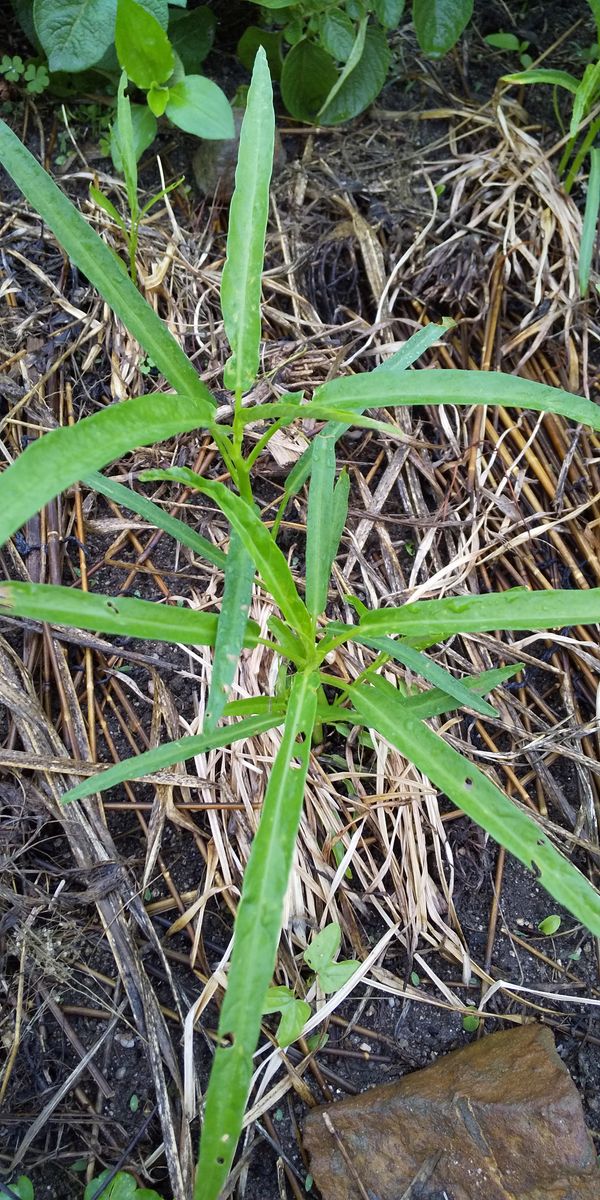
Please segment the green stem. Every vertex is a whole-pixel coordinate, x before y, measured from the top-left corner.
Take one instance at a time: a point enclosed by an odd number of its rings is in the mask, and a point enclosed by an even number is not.
[[[565,191],[569,194],[576,177],[600,130],[600,117],[593,122],[588,131],[573,162],[568,175],[565,181]]]

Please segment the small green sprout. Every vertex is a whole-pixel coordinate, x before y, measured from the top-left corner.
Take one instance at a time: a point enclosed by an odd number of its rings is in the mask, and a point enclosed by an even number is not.
[[[538,930],[545,936],[551,936],[557,932],[562,924],[561,919],[558,915],[554,914],[548,916],[538,923]]]

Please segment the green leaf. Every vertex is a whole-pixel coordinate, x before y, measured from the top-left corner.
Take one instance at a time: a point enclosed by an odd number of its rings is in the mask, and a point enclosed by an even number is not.
[[[427,370],[412,372],[390,369],[334,379],[315,390],[313,402],[350,410],[356,408],[361,411],[368,407],[409,406],[415,404],[452,404],[463,405],[486,404],[537,411],[553,412],[600,431],[600,408],[595,403],[557,388],[506,374],[457,370]],[[303,409],[303,417],[310,416],[310,405]]]
[[[338,79],[338,74],[334,61],[327,52],[307,37],[293,46],[285,58],[281,75],[281,92],[283,101],[288,112],[297,120],[310,123],[316,121],[317,115]]]
[[[353,639],[393,658],[456,700],[458,704],[469,708],[485,716],[497,716],[497,712],[491,705],[468,690],[464,682],[455,678],[447,671],[429,658],[405,643],[396,641],[389,637],[366,638],[360,637]]]
[[[373,9],[376,16],[380,23],[387,29],[396,29],[404,12],[405,4],[405,0],[373,0]]]
[[[253,738],[282,724],[283,714],[277,705],[273,705],[273,711],[245,718],[235,723],[208,733],[189,736],[163,744],[151,750],[124,760],[86,779],[63,795],[62,804],[82,799],[92,794],[104,792],[122,782],[131,781],[167,768],[215,749],[226,747],[237,741]]]
[[[455,45],[471,18],[473,11],[473,0],[413,0],[412,16],[418,41],[422,50],[431,57],[436,58],[442,57]]]
[[[124,221],[112,202],[96,185],[90,184],[89,190],[90,196],[94,203],[110,216],[120,229],[124,231],[125,227]]]
[[[370,373],[374,375],[390,370],[403,371],[407,369],[451,327],[446,322],[439,325],[431,324],[413,334],[401,349]],[[287,477],[285,484],[285,502],[298,492],[310,474],[312,461],[313,443],[311,442]],[[321,431],[333,435],[336,442],[350,427],[347,423],[331,422]],[[370,402],[365,402],[365,408],[369,407]]]
[[[216,26],[216,16],[205,4],[188,11],[177,11],[171,13],[169,24],[169,36],[174,51],[180,59],[186,74],[194,74],[212,49]]]
[[[219,507],[237,533],[254,562],[267,588],[279,606],[289,625],[312,642],[312,625],[308,612],[298,594],[287,560],[256,513],[245,501],[219,482],[206,480],[185,468],[172,468],[165,471],[146,471],[140,478],[164,478],[175,479],[211,497]]]
[[[224,581],[224,591],[218,620],[211,685],[204,725],[205,732],[209,732],[214,729],[223,712],[246,635],[255,570],[253,560],[247,552],[237,532],[232,530]]]
[[[546,936],[551,936],[558,932],[562,923],[560,916],[554,914],[547,917],[538,923],[538,927],[539,931]]]
[[[227,561],[225,553],[182,521],[172,516],[161,507],[146,497],[121,484],[98,473],[94,472],[87,475],[83,481],[87,486],[133,512],[144,517],[152,524],[168,533],[179,542],[189,548],[196,554],[222,569]]]
[[[591,268],[597,237],[598,218],[600,210],[600,147],[591,147],[590,152],[590,167],[582,233],[581,237],[578,267],[580,295],[583,299],[587,295]]]
[[[165,83],[172,73],[175,61],[172,48],[167,35],[155,17],[134,0],[118,0],[115,33],[115,46],[120,65],[126,72],[128,77],[139,87],[145,90],[150,89],[153,84]]]
[[[130,104],[130,113],[132,132],[134,159],[136,163],[153,142],[157,131],[157,122],[156,118],[147,105]],[[124,174],[124,164],[121,152],[119,124],[118,116],[111,129],[110,138],[110,154],[117,173]]]
[[[240,395],[253,385],[258,371],[261,333],[261,285],[269,201],[269,191],[273,162],[275,125],[271,83],[266,54],[262,46],[257,53],[241,130],[234,188],[230,209],[226,259],[222,274],[221,289],[221,305],[225,330],[232,352],[224,371],[225,386]]]
[[[324,103],[318,115],[319,121],[325,125],[335,125],[351,119],[366,109],[381,91],[386,79],[391,59],[386,35],[378,26],[360,27],[364,30],[362,46],[357,38],[356,46],[357,52],[356,59],[353,51],[340,77]]]
[[[84,1194],[84,1200],[92,1200],[96,1196],[101,1185],[106,1182],[106,1187],[100,1194],[100,1200],[132,1200],[136,1197],[137,1185],[135,1178],[126,1172],[118,1172],[111,1181],[111,1170],[107,1169],[87,1185]]]
[[[356,971],[360,964],[355,960],[343,960],[339,962],[331,962],[325,965],[318,974],[319,983],[323,991],[327,994],[335,992],[345,985]]]
[[[232,110],[225,94],[214,82],[201,75],[187,75],[182,81],[170,88],[166,115],[175,125],[184,131],[202,138],[219,140],[233,138],[235,134]]]
[[[345,467],[341,473],[334,488],[330,518],[329,562],[332,566],[338,551],[341,538],[345,528],[348,511],[350,480],[348,472]]]
[[[193,645],[215,645],[217,618],[216,614],[129,597],[82,592],[70,587],[9,581],[0,585],[0,612],[55,624],[131,637]],[[259,627],[250,621],[246,628],[244,644],[250,646],[256,645]]]
[[[152,85],[148,91],[146,97],[147,105],[153,115],[157,118],[161,117],[164,113],[169,99],[169,89],[165,87]]]
[[[91,67],[100,60],[113,41],[115,26],[116,0],[63,0],[59,3],[54,0],[34,0],[34,19],[36,31],[47,57],[50,71],[81,72]]]
[[[281,926],[284,899],[287,888],[301,813],[315,717],[318,675],[306,673],[296,675],[293,680],[281,743],[269,778],[260,822],[244,877],[241,898],[234,929],[234,943],[226,991],[219,1022],[219,1036],[231,1044],[217,1047],[208,1087],[194,1195],[194,1200],[218,1200],[231,1165],[240,1133],[253,1067],[253,1055],[258,1041],[263,1005],[273,970]]]
[[[588,0],[589,8],[590,6],[595,21],[597,34],[597,39],[600,43],[600,0]]]
[[[456,702],[452,703],[447,693],[438,687],[425,691],[402,695],[390,682],[379,675],[371,675],[370,681],[385,703],[388,697],[398,713],[401,709],[405,718],[422,720],[447,713],[461,706]],[[483,695],[490,692],[523,669],[522,663],[508,667],[495,669],[465,679],[463,683],[468,692]],[[470,699],[469,707],[473,706]]]
[[[251,26],[246,29],[237,45],[237,56],[242,64],[247,70],[252,71],[258,49],[262,46],[266,54],[271,78],[279,82],[281,77],[283,61],[281,49],[281,32],[267,31],[255,26]]]
[[[262,1009],[264,1016],[277,1012],[281,1013],[281,1020],[278,1027],[276,1036],[279,1045],[285,1047],[298,1039],[311,1013],[310,1006],[304,1001],[297,999],[294,994],[289,988],[272,986],[268,989],[266,999]]]
[[[94,470],[100,468],[136,447],[151,445],[174,435],[208,425],[213,411],[201,399],[158,394],[133,399],[104,408],[74,425],[54,430],[33,442],[0,476],[0,545],[56,495]]]
[[[464,1014],[462,1020],[462,1026],[464,1031],[470,1033],[475,1032],[478,1030],[480,1023],[480,1019],[474,1014]]]
[[[483,40],[492,47],[511,51],[518,51],[521,43],[517,36],[509,32],[500,31],[485,36]]]
[[[30,1179],[25,1176],[20,1176],[16,1182],[10,1182],[11,1196],[5,1189],[0,1182],[0,1200],[12,1200],[12,1197],[16,1195],[21,1200],[34,1200],[34,1190]]]
[[[584,876],[554,847],[538,824],[509,799],[479,770],[424,724],[406,719],[401,708],[396,712],[390,700],[384,705],[375,691],[368,686],[360,685],[349,688],[349,696],[368,727],[375,729],[393,745],[455,804],[535,874],[541,885],[564,907],[587,926],[596,937],[600,934],[600,895]]]
[[[529,84],[544,83],[554,86],[563,87],[575,95],[580,85],[580,80],[566,71],[542,68],[536,68],[506,75],[502,77],[503,82],[509,82],[519,84]]]
[[[336,465],[335,444],[333,436],[322,433],[313,438],[312,471],[308,504],[305,572],[306,576],[306,605],[310,614],[316,619],[326,608],[328,588],[333,559],[337,550],[337,543],[332,546],[331,525]]]
[[[199,413],[204,410],[206,416],[198,421],[207,424],[214,402],[208,390],[200,380],[195,369],[160,318],[143,298],[117,262],[109,249],[6,124],[0,120],[0,159],[13,180],[55,235],[73,264],[83,272],[104,298],[114,313],[152,358],[169,383],[180,392],[195,398]]]
[[[600,623],[600,589],[530,591],[524,588],[514,588],[501,593],[451,597],[439,600],[420,601],[400,607],[372,611],[362,618],[358,626],[361,636],[378,636],[383,633],[394,634],[418,640],[420,644],[432,645],[457,633],[486,632],[497,630],[544,630],[569,625]],[[335,623],[331,623],[332,632],[336,627]]]
[[[575,137],[579,130],[580,125],[589,111],[593,103],[597,100],[600,87],[600,61],[585,66],[585,71],[576,93],[574,102],[569,131],[571,137]]]
[[[352,51],[355,41],[355,32],[353,23],[344,11],[333,9],[323,15],[319,28],[319,37],[322,47],[331,57],[339,62],[346,62]]]
[[[332,962],[338,954],[341,942],[341,926],[336,922],[332,922],[324,927],[319,933],[315,935],[305,950],[303,956],[305,962],[315,973],[320,975],[324,968]]]

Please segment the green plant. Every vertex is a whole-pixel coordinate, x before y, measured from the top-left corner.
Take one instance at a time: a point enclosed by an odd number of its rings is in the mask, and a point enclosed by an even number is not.
[[[399,26],[405,7],[405,0],[293,0],[262,0],[260,5],[269,28],[249,27],[240,40],[237,53],[244,64],[250,67],[259,44],[265,47],[272,75],[280,82],[282,99],[289,113],[298,120],[333,125],[347,121],[367,108],[381,91],[387,77],[391,59],[387,35]],[[412,0],[412,17],[419,45],[426,54],[435,58],[441,57],[455,44],[472,15],[473,0]]]
[[[152,1189],[138,1187],[135,1177],[127,1172],[119,1171],[115,1174],[108,1168],[88,1183],[85,1189],[83,1200],[162,1200],[161,1195]]]
[[[521,65],[525,68],[530,67],[533,61],[531,55],[528,53],[530,42],[510,32],[499,31],[485,36],[484,41],[491,47],[512,52],[518,54]]]
[[[112,152],[119,168],[124,175],[129,211],[129,228],[110,199],[94,184],[90,184],[90,196],[115,222],[124,236],[128,252],[129,269],[131,278],[135,284],[137,277],[136,259],[140,225],[144,217],[156,203],[181,183],[183,177],[177,180],[151,197],[142,208],[139,204],[138,191],[138,173],[137,169],[138,149],[135,143],[134,128],[132,118],[132,106],[125,90],[128,79],[123,71],[119,86],[117,100],[117,121],[112,130]],[[152,368],[144,367],[143,372]]]
[[[26,1176],[20,1176],[15,1183],[4,1185],[0,1184],[0,1200],[34,1200],[34,1189],[30,1179]]]
[[[24,83],[27,94],[38,95],[45,91],[49,84],[49,78],[47,68],[33,60],[29,60],[25,63],[20,55],[10,56],[5,54],[0,61],[0,76],[10,83]]]
[[[407,370],[444,331],[443,326],[423,328],[383,366],[370,373],[337,378],[317,388],[310,400],[291,392],[270,403],[243,403],[259,371],[261,326],[261,283],[274,139],[271,85],[264,51],[258,51],[243,123],[221,290],[224,325],[231,349],[223,380],[233,394],[231,419],[218,419],[216,403],[176,341],[87,223],[6,125],[0,123],[0,153],[13,179],[56,235],[71,260],[84,272],[156,365],[173,391],[135,397],[37,439],[0,476],[0,544],[56,495],[78,480],[140,513],[225,571],[220,614],[55,586],[8,581],[0,586],[0,611],[82,629],[214,647],[213,677],[203,732],[161,746],[80,783],[63,798],[71,802],[200,753],[280,727],[281,741],[268,780],[261,818],[245,874],[203,1123],[195,1200],[216,1200],[225,1182],[240,1134],[265,999],[271,982],[315,729],[348,725],[379,732],[469,816],[532,871],[552,896],[596,935],[600,935],[600,896],[587,879],[557,850],[540,826],[430,727],[429,720],[462,707],[489,716],[496,711],[483,697],[518,671],[518,666],[488,671],[472,678],[457,679],[422,651],[456,634],[505,629],[533,631],[600,621],[600,589],[464,595],[371,611],[354,598],[355,621],[346,623],[326,618],[329,576],[346,520],[349,484],[345,471],[336,478],[335,443],[352,424],[394,435],[394,427],[366,415],[368,409],[423,404],[492,404],[553,412],[600,430],[600,414],[594,403],[555,388],[502,374]],[[211,435],[231,479],[231,487],[183,468],[142,473],[140,479],[177,479],[219,506],[231,529],[227,555],[143,496],[99,474],[101,468],[133,449],[201,427]],[[263,522],[252,490],[253,468],[273,433],[304,416],[325,424],[287,478],[278,517],[271,529]],[[239,653],[260,642],[281,661],[277,694],[227,702]],[[278,540],[280,521],[288,502],[308,481],[305,597],[301,596]],[[353,642],[376,651],[373,664],[350,683],[326,668],[334,647]],[[276,608],[265,636],[247,614],[256,575]],[[426,690],[395,686],[378,672],[391,659],[432,685]],[[258,443],[246,446],[245,428],[259,424],[263,431]]]
[[[336,991],[343,986],[358,968],[359,964],[356,960],[336,961],[341,943],[341,929],[338,923],[330,923],[313,938],[303,954],[304,961],[313,971],[322,991],[327,994]],[[297,998],[291,988],[280,986],[273,986],[268,988],[263,1008],[263,1014],[281,1013],[281,1018],[276,1035],[279,1045],[285,1047],[298,1038],[311,1013],[310,1005],[305,1001]]]
[[[541,933],[546,936],[551,936],[559,930],[562,922],[560,916],[553,914],[548,916],[539,922],[538,928]]]
[[[154,139],[157,129],[157,119],[164,116],[181,129],[198,137],[212,139],[226,139],[234,136],[233,116],[226,96],[214,82],[197,72],[212,46],[215,24],[214,14],[205,6],[188,11],[180,6],[169,8],[167,0],[12,0],[16,14],[28,36],[45,55],[48,62],[28,82],[41,91],[42,72],[47,84],[61,90],[72,76],[92,71],[106,82],[111,90],[124,69],[131,84],[145,95],[145,103],[132,106],[133,143],[137,159]],[[119,170],[118,127],[109,147]]]

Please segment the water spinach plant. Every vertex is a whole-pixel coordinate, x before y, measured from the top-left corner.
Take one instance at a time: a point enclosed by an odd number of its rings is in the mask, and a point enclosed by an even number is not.
[[[80,270],[84,272],[160,370],[169,389],[111,405],[71,426],[45,433],[0,475],[0,544],[6,540],[58,493],[80,480],[146,518],[225,571],[219,614],[131,598],[83,592],[74,588],[8,581],[0,585],[0,612],[83,629],[214,648],[211,688],[203,731],[137,756],[83,781],[64,796],[65,804],[196,755],[279,727],[281,735],[243,883],[212,1072],[207,1090],[194,1200],[217,1200],[225,1183],[238,1141],[275,960],[315,729],[348,724],[377,731],[462,810],[531,870],[551,895],[596,936],[600,935],[600,895],[556,847],[539,825],[434,730],[430,720],[462,707],[485,716],[496,712],[484,697],[519,668],[512,665],[460,680],[422,652],[455,634],[503,630],[541,630],[600,621],[600,589],[466,595],[372,610],[354,600],[355,618],[344,622],[326,617],[330,574],[347,517],[349,477],[336,471],[336,442],[352,424],[394,434],[393,426],[369,416],[367,410],[418,404],[492,404],[557,413],[600,430],[600,412],[593,403],[557,389],[507,375],[447,370],[407,371],[444,330],[433,326],[418,332],[397,354],[372,372],[337,378],[318,387],[308,401],[296,392],[269,403],[253,403],[252,390],[260,368],[261,284],[274,139],[271,83],[265,53],[258,50],[244,118],[221,289],[224,326],[231,350],[223,378],[232,395],[231,417],[218,419],[216,403],[183,351],[88,224],[6,125],[0,124],[0,152],[7,169]],[[179,468],[144,473],[141,478],[177,479],[209,499],[227,519],[230,533],[227,554],[136,492],[102,474],[102,468],[132,450],[198,428],[212,435],[231,485]],[[323,425],[287,478],[278,517],[271,529],[264,523],[252,491],[253,467],[274,432],[305,417]],[[277,693],[233,702],[228,699],[239,655],[261,641],[281,662]],[[279,540],[280,519],[288,502],[308,483],[304,590],[298,588]],[[328,666],[328,656],[337,646],[353,642],[373,650],[373,665],[350,683]],[[274,609],[265,638],[247,613],[256,581],[271,598]],[[382,663],[398,662],[430,687],[398,688],[381,674]],[[260,439],[248,446],[247,427],[261,427]]]

